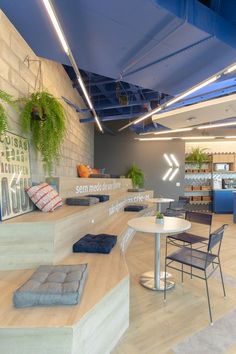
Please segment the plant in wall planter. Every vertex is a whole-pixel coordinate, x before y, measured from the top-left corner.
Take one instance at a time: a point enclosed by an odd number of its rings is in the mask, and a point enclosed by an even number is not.
[[[208,149],[204,148],[196,147],[198,148],[192,148],[191,152],[186,156],[186,161],[189,162],[196,163],[194,164],[198,165],[198,168],[201,169],[204,162],[209,162],[209,157],[207,153],[205,151]]]
[[[0,135],[4,133],[6,131],[7,127],[7,115],[4,107],[1,103],[2,102],[4,102],[10,105],[15,108],[16,108],[16,105],[12,97],[12,96],[1,90],[0,89]]]
[[[41,153],[43,159],[45,171],[50,177],[53,165],[59,158],[60,154],[60,147],[64,139],[66,131],[65,122],[65,114],[64,109],[60,102],[52,95],[45,91],[32,93],[28,99],[21,100],[25,104],[21,114],[21,124],[23,132],[27,133],[31,132],[33,145],[36,150]]]
[[[142,170],[137,166],[134,163],[129,170],[126,175],[127,178],[131,178],[133,186],[133,188],[138,189],[138,188],[142,188],[144,185],[144,174]]]
[[[156,223],[159,224],[163,224],[164,222],[164,216],[161,212],[157,212],[156,215]]]

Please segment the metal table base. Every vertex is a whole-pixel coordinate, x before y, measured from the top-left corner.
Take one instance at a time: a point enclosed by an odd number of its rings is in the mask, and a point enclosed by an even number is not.
[[[165,284],[164,283],[165,273],[160,271],[160,259],[161,255],[160,254],[160,233],[156,233],[155,236],[155,258],[154,273],[153,271],[147,272],[142,275],[140,279],[140,284],[149,289],[157,291],[164,291]],[[166,289],[169,290],[175,286],[174,280],[170,280],[172,274],[168,273],[167,272]]]

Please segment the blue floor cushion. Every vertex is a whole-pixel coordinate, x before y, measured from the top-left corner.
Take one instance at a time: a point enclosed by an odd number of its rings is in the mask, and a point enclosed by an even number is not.
[[[71,305],[79,304],[88,274],[88,268],[87,264],[81,264],[77,265],[44,265],[40,266],[24,284],[13,293],[13,302],[15,307],[19,308],[37,306]]]
[[[68,198],[66,200],[66,204],[69,205],[89,206],[92,205],[99,203],[99,199],[94,197],[82,196],[78,197],[76,197]]]
[[[95,195],[90,195],[86,196],[89,197],[98,198],[100,202],[104,202],[109,200],[109,195],[97,195],[93,194]]]
[[[105,234],[91,235],[93,234],[87,234],[78,241],[73,245],[73,252],[78,252],[99,253],[103,253],[108,254],[115,245],[117,241],[117,236],[113,235]]]
[[[146,206],[148,205],[127,205],[124,209],[124,211],[127,211],[138,212],[148,207]]]
[[[143,188],[130,188],[126,191],[131,192],[143,192],[146,190]]]

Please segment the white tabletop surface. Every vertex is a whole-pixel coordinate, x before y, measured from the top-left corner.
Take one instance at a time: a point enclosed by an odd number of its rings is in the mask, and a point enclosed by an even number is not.
[[[156,223],[156,219],[155,215],[150,217],[141,217],[132,219],[128,221],[128,225],[132,228],[137,231],[149,233],[176,233],[188,230],[191,226],[190,222],[184,219],[173,217],[164,217],[164,224],[158,224]]]
[[[148,199],[148,202],[155,203],[167,203],[172,202],[175,200],[173,199],[167,198],[163,198],[159,197],[161,198],[152,198]]]

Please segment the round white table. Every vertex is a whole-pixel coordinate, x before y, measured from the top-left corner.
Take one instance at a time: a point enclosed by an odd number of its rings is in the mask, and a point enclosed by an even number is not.
[[[148,202],[152,203],[156,203],[157,205],[157,209],[160,213],[161,211],[161,204],[164,203],[169,203],[174,201],[174,199],[169,198],[165,198],[159,197],[161,198],[152,198],[148,199]]]
[[[189,229],[191,227],[191,223],[184,219],[173,217],[164,217],[164,224],[156,224],[156,218],[152,216],[151,217],[147,217],[141,217],[132,219],[128,221],[128,225],[135,230],[140,232],[151,233],[155,233],[155,262],[154,271],[147,272],[142,275],[140,279],[140,283],[145,287],[149,289],[159,291],[164,289],[164,283],[165,273],[160,271],[160,259],[161,255],[160,248],[160,240],[161,234],[179,233]],[[170,274],[168,274],[168,278],[166,286],[166,289],[171,289],[175,284],[173,281],[169,280]]]

